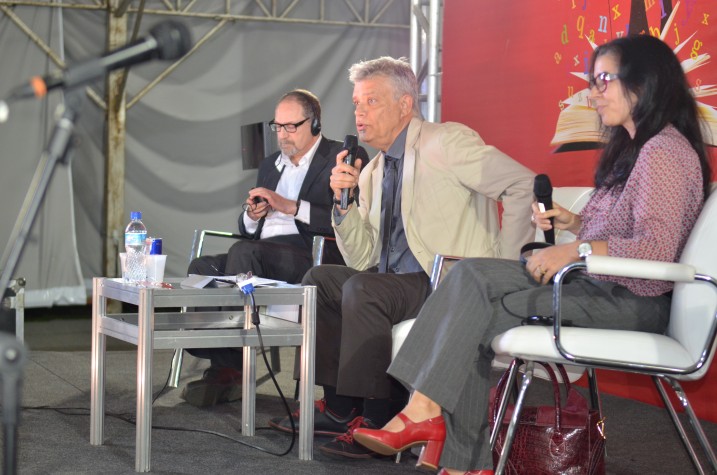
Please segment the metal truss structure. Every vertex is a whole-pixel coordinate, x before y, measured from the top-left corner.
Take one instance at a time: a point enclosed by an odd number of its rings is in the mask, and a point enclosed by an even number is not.
[[[229,22],[250,21],[331,25],[341,25],[371,28],[410,28],[411,47],[410,56],[411,66],[418,76],[424,113],[429,121],[440,121],[440,108],[441,45],[443,0],[146,0],[0,0],[0,11],[6,15],[38,45],[60,69],[67,65],[12,12],[14,6],[23,6],[104,11],[109,12],[115,17],[121,17],[128,13],[164,16],[202,18],[218,23],[200,40],[186,57],[190,56]],[[403,4],[410,9],[410,25],[393,22],[386,18],[386,13],[393,4]],[[130,108],[167,75],[180,64],[180,60],[130,100],[126,106]],[[92,90],[88,90],[88,94],[99,107],[106,108],[104,100]]]
[[[408,8],[408,0],[151,0],[145,1],[119,0],[0,0],[0,7],[24,6],[110,11],[117,17],[127,13],[137,13],[141,10],[142,14],[184,17],[203,18],[219,21],[261,21],[285,23],[302,23],[336,25],[345,25],[380,28],[408,28],[408,25],[384,20],[384,15],[391,5],[405,3]]]
[[[421,93],[422,110],[426,119],[432,122],[440,122],[440,116],[441,58],[442,44],[443,0],[411,0],[410,60],[412,68],[417,76]]]
[[[257,21],[283,23],[298,23],[336,26],[340,25],[370,28],[409,29],[411,25],[392,22],[385,19],[386,13],[391,6],[405,4],[406,9],[413,0],[200,0],[150,0],[144,1],[120,0],[0,0],[0,10],[28,36],[49,58],[58,68],[67,67],[59,56],[14,13],[12,7],[19,6],[105,11],[115,18],[124,17],[128,14],[200,18],[216,22],[215,26],[197,41],[189,53],[169,67],[128,101],[125,107],[129,109],[169,74],[230,22],[247,21]],[[88,87],[87,92],[95,104],[106,110],[106,102],[93,90]],[[127,38],[110,38],[109,44],[122,44]],[[108,29],[108,35],[117,30]]]

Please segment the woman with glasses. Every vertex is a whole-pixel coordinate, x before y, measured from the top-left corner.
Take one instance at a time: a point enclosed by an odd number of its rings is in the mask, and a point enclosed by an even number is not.
[[[551,247],[530,256],[525,267],[516,261],[492,259],[467,259],[459,261],[424,305],[409,336],[387,372],[415,390],[411,400],[401,413],[380,430],[356,429],[354,439],[377,452],[388,455],[414,445],[426,444],[418,463],[432,468],[443,466],[442,474],[466,473],[493,474],[493,464],[489,441],[488,407],[493,338],[533,315],[552,315],[552,276],[566,265],[592,254],[677,262],[709,189],[711,173],[695,102],[679,62],[668,46],[657,38],[645,35],[614,40],[595,49],[589,74],[590,98],[604,129],[605,143],[595,174],[595,190],[581,214],[574,214],[559,206],[543,213],[533,204],[533,221],[543,230],[551,229],[549,218],[554,218],[554,228],[570,230],[579,236],[575,242]],[[661,333],[666,329],[669,317],[672,283],[659,281],[583,274],[574,276],[563,288],[563,307],[576,325]]]

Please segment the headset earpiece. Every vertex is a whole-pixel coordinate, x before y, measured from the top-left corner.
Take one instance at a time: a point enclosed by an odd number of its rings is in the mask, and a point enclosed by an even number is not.
[[[318,118],[316,117],[315,116],[312,120],[311,125],[311,132],[313,136],[317,136],[320,133],[321,129],[321,124]]]

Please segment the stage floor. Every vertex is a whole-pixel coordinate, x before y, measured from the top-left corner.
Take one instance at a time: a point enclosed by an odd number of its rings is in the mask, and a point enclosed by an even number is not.
[[[27,319],[26,338],[30,351],[23,379],[18,465],[19,474],[134,474],[135,428],[129,421],[135,413],[136,354],[128,346],[108,344],[106,390],[105,445],[93,446],[89,444],[90,360],[90,322],[85,314],[75,317]],[[267,428],[268,420],[284,412],[272,382],[261,384],[257,391],[257,437],[241,436],[240,401],[204,409],[195,408],[180,399],[181,389],[186,382],[200,377],[207,361],[196,359],[186,353],[180,388],[165,390],[154,402],[151,464],[153,473],[181,474],[216,473],[254,473],[331,474],[362,473],[391,474],[416,473],[414,456],[407,456],[397,465],[391,459],[351,460],[325,456],[317,450],[318,445],[329,439],[316,438],[313,461],[298,461],[296,445],[290,454],[280,458],[242,444],[252,444],[274,452],[283,452],[290,445],[290,437]],[[607,473],[612,474],[676,474],[695,473],[664,410],[630,400],[609,396],[603,396],[608,441]],[[294,397],[294,383],[291,377],[294,348],[282,348],[282,370],[276,377],[286,397]],[[163,388],[168,376],[172,351],[156,351],[153,372],[153,390],[155,394]],[[550,399],[547,385],[541,384],[532,391],[532,396],[546,402]],[[709,440],[717,441],[717,424],[704,422]],[[261,363],[257,371],[259,377],[267,372]]]

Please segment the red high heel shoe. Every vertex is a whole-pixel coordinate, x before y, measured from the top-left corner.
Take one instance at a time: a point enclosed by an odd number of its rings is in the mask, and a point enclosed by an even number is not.
[[[397,415],[404,423],[404,429],[398,432],[363,428],[359,428],[354,431],[354,439],[371,450],[383,455],[392,455],[417,445],[425,445],[419,457],[417,466],[424,466],[437,470],[445,439],[446,431],[443,416],[428,419],[416,424],[401,412]]]
[[[494,475],[494,470],[484,469],[480,470],[473,470],[464,472],[464,475]],[[441,469],[438,473],[437,475],[449,475],[448,471],[444,469]]]

